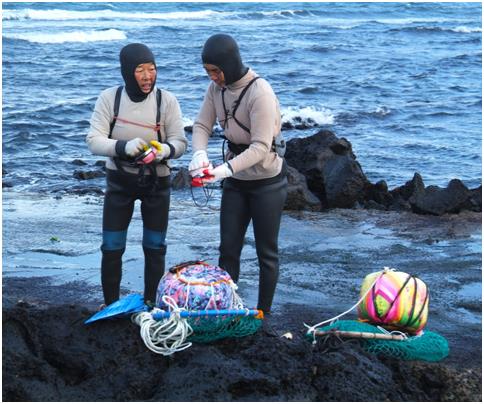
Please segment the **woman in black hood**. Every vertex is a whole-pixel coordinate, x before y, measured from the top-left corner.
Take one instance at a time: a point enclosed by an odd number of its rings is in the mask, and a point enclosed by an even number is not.
[[[268,320],[279,274],[278,237],[282,212],[287,194],[287,182],[284,161],[274,147],[276,138],[280,135],[281,121],[279,103],[269,83],[243,64],[236,41],[228,34],[215,34],[205,42],[201,56],[204,68],[211,80],[198,116],[193,126],[192,142],[193,156],[189,169],[191,176],[204,176],[201,182],[208,183],[224,180],[220,214],[220,247],[219,266],[227,271],[235,282],[239,280],[240,258],[248,225],[252,221],[260,271],[259,284],[258,308],[264,311]],[[214,169],[207,155],[207,147],[216,119],[224,130],[224,134],[228,141],[228,150],[224,156],[224,163]],[[264,330],[270,330],[269,322],[264,320]]]
[[[166,237],[170,199],[170,170],[167,163],[168,159],[178,158],[185,152],[187,145],[180,107],[174,95],[155,86],[157,71],[154,55],[146,45],[132,42],[121,49],[119,57],[121,72],[125,85],[108,88],[102,92],[98,99],[92,116],[90,129],[86,140],[92,154],[106,156],[106,188],[103,211],[103,230],[101,272],[101,280],[105,305],[110,304],[119,299],[122,270],[122,259],[126,246],[128,229],[133,213],[136,199],[140,199],[143,224],[144,280],[144,300],[149,305],[154,305],[158,283],[164,271],[166,250]]]
[[[152,52],[146,45],[138,43],[133,43],[122,48],[119,58],[120,59],[121,73],[125,83],[125,89],[130,99],[134,102],[142,102],[155,87],[157,70],[154,56]],[[147,64],[151,74],[137,78],[136,71],[138,67]],[[147,91],[146,87],[144,92],[140,81],[144,78],[150,84],[149,91]],[[139,68],[141,71],[142,67]]]
[[[229,85],[241,79],[250,70],[242,63],[238,45],[234,39],[230,36],[225,34],[217,34],[210,37],[205,44],[202,53],[202,58],[203,64],[217,66],[223,73],[225,79],[223,84]]]

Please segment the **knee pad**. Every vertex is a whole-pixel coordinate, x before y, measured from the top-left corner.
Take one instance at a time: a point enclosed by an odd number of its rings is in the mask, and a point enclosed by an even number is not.
[[[166,232],[158,231],[151,230],[144,227],[143,230],[143,240],[142,244],[144,248],[146,248],[155,250],[166,249],[166,244],[165,240],[166,236]]]
[[[124,250],[126,246],[127,230],[122,231],[103,231],[103,242],[101,248],[102,252],[103,251]]]

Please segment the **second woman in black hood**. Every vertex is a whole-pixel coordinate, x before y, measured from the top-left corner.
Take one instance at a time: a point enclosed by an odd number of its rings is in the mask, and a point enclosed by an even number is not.
[[[225,84],[229,85],[237,81],[247,73],[249,69],[242,62],[237,42],[230,36],[226,34],[217,34],[210,37],[205,44],[202,53],[202,60],[204,64],[209,64],[214,65],[220,68],[224,74],[225,78]]]
[[[281,117],[278,99],[269,83],[243,64],[237,43],[229,34],[214,34],[205,42],[201,56],[204,68],[211,81],[207,90],[192,132],[192,144],[193,156],[189,166],[191,176],[201,176],[203,185],[223,180],[223,187],[220,211],[220,227],[219,266],[229,273],[234,282],[238,284],[241,266],[241,254],[248,225],[252,222],[259,267],[259,291],[257,308],[265,312],[263,328],[268,335],[277,335],[271,324],[271,309],[279,274],[278,236],[283,209],[287,194],[287,181],[284,161],[273,146],[281,130]],[[215,168],[208,158],[207,149],[213,126],[218,122],[224,131],[224,135],[228,142],[228,149],[224,154],[224,162]]]

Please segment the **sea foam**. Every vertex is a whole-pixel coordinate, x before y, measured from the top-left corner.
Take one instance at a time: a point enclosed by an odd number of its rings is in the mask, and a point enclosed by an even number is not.
[[[69,32],[64,32],[48,34],[49,33],[28,33],[4,35],[5,38],[25,40],[26,41],[34,43],[40,43],[47,44],[54,43],[77,42],[84,42],[82,43],[90,42],[107,41],[122,40],[126,39],[126,34],[122,31],[114,29],[110,29],[108,30],[75,31]]]
[[[189,19],[201,19],[223,14],[216,11],[208,10],[189,12],[146,13],[144,12],[121,12],[110,10],[76,11],[71,11],[59,9],[43,10],[23,9],[21,10],[3,10],[2,15],[2,20],[20,20],[24,19],[37,20],[79,20],[120,19],[151,19],[166,20]]]
[[[334,117],[333,113],[329,109],[322,107],[315,107],[310,106],[301,108],[297,107],[287,107],[282,109],[281,112],[283,122],[296,123],[306,123],[311,126],[320,125],[330,125],[334,123]]]
[[[471,28],[464,26],[461,26],[451,29],[451,31],[459,33],[473,33],[482,32],[482,28],[478,27]]]

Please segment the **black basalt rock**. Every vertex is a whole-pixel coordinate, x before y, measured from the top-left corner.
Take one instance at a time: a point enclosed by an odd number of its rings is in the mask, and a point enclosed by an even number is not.
[[[323,208],[352,208],[363,197],[365,189],[369,183],[358,162],[352,150],[351,143],[344,138],[338,138],[332,131],[322,130],[314,135],[304,138],[293,139],[287,142],[286,159],[289,165],[295,168],[306,177],[309,190],[315,194],[321,202]]]
[[[469,189],[458,179],[451,180],[446,188],[442,188],[437,186],[429,186],[425,188],[423,192],[419,192],[413,195],[409,199],[412,209],[415,213],[419,213],[437,215],[441,215],[447,213],[459,213],[465,206],[471,195]]]

